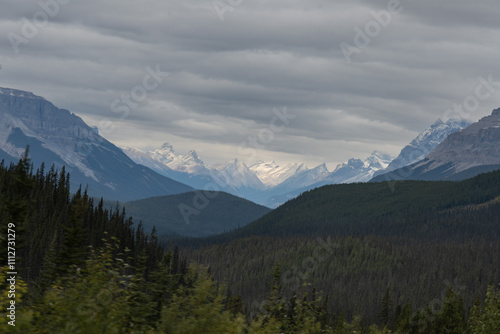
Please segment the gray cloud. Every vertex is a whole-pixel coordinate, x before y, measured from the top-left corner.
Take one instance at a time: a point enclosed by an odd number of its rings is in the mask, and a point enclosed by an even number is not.
[[[197,149],[201,157],[211,163],[239,155],[238,146],[268,127],[275,108],[285,107],[297,117],[260,150],[258,158],[286,161],[299,160],[312,165],[325,161],[331,166],[352,157],[365,157],[374,149],[395,154],[419,132],[443,115],[447,109],[474,93],[479,77],[491,75],[500,82],[497,60],[499,52],[500,8],[494,0],[473,3],[464,0],[420,1],[401,0],[402,13],[392,15],[390,23],[374,36],[367,47],[352,55],[349,65],[339,45],[343,42],[354,46],[355,28],[364,29],[367,23],[375,20],[370,11],[387,10],[388,0],[327,1],[242,0],[241,4],[224,13],[224,22],[219,19],[212,1],[112,0],[68,1],[27,44],[19,44],[19,54],[15,53],[8,38],[10,31],[22,36],[23,18],[30,20],[42,8],[35,2],[11,2],[3,5],[0,15],[0,58],[3,68],[0,72],[0,86],[30,90],[80,115],[90,124],[99,126],[103,120],[113,122],[113,131],[104,134],[118,145],[153,148],[168,140],[180,150]],[[111,108],[112,102],[141,85],[148,66],[157,67],[170,74],[123,119]],[[480,118],[500,105],[500,94],[496,93],[489,99],[481,102],[480,108],[471,115],[472,120]],[[46,3],[56,0],[41,0]]]

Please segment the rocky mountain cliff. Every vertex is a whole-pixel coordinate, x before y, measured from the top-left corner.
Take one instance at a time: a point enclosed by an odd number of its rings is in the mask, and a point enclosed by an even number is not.
[[[143,166],[135,163],[117,147],[102,137],[79,117],[66,110],[58,108],[45,99],[32,93],[8,88],[0,88],[0,158],[8,162],[17,162],[19,157],[23,155],[27,145],[30,145],[30,157],[35,168],[39,167],[42,161],[48,169],[53,165],[59,169],[64,165],[71,177],[71,189],[76,190],[80,184],[84,187],[89,185],[89,194],[115,200],[133,200],[152,196],[173,194],[190,191],[190,187],[162,176]]]
[[[500,169],[500,108],[492,111],[492,114],[481,119],[477,122],[457,132],[451,134],[429,154],[423,159],[405,168],[401,168],[374,178],[373,181],[379,181],[395,179],[438,180],[460,180],[471,177],[483,172]]]

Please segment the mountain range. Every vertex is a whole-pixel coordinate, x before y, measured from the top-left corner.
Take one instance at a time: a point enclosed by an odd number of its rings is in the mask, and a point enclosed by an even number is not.
[[[311,188],[327,184],[358,182],[365,182],[371,179],[375,171],[386,168],[392,159],[389,155],[377,152],[373,152],[366,160],[350,159],[346,164],[339,164],[335,170],[330,172],[325,163],[312,168],[300,163],[291,163],[281,166],[275,162],[258,161],[249,165],[236,158],[226,163],[207,166],[192,149],[187,155],[177,154],[170,143],[165,143],[158,149],[146,152],[133,148],[122,148],[125,153],[138,164],[142,164],[165,176],[189,185],[194,188],[203,189],[209,185],[217,185],[217,189],[239,196],[269,207],[276,207],[293,197]]]
[[[226,163],[213,166],[207,166],[192,149],[187,155],[177,154],[172,146],[168,143],[163,144],[159,149],[144,152],[136,148],[123,148],[124,152],[138,164],[142,164],[163,175],[198,189],[203,189],[209,185],[216,185],[217,189],[248,199],[254,202],[271,208],[275,208],[306,191],[325,185],[347,183],[366,182],[377,176],[411,164],[423,158],[441,143],[447,136],[468,126],[470,122],[463,120],[450,119],[444,122],[439,119],[412,140],[401,152],[396,159],[387,154],[375,151],[365,159],[353,158],[344,163],[339,164],[333,171],[329,171],[325,163],[311,168],[302,163],[290,163],[282,166],[273,161],[259,161],[248,165],[238,159],[234,159]]]

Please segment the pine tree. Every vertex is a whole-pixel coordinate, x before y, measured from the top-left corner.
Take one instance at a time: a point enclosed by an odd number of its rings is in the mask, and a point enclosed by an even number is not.
[[[63,274],[71,273],[73,271],[72,267],[83,267],[87,253],[87,234],[83,227],[83,219],[87,209],[86,204],[81,197],[80,189],[74,197],[71,205],[70,214],[69,225],[64,227],[64,233],[63,242],[57,260],[59,272]]]
[[[158,319],[155,301],[149,290],[150,283],[145,280],[145,272],[147,260],[147,256],[144,250],[136,259],[135,269],[129,284],[128,287],[128,291],[129,295],[128,300],[130,311],[130,317],[129,322],[132,329],[142,332],[150,328],[155,325]]]
[[[392,299],[391,297],[389,288],[387,288],[383,298],[382,301],[382,306],[381,310],[379,314],[379,317],[383,326],[387,326],[389,323],[391,317],[392,311]]]
[[[266,304],[264,306],[265,311],[264,324],[269,318],[273,318],[278,320],[284,317],[286,313],[286,307],[283,299],[282,292],[281,278],[282,276],[280,265],[276,263],[273,273],[273,282],[271,287],[271,291]]]
[[[437,334],[441,333],[462,334],[466,329],[466,325],[465,312],[462,299],[457,296],[453,289],[453,285],[447,288],[446,297],[444,302],[441,307],[441,309],[436,316],[433,326],[433,333]]]
[[[489,286],[483,308],[478,302],[472,309],[469,321],[469,330],[473,334],[500,333],[500,289],[493,286]]]
[[[22,265],[23,258],[19,256],[25,245],[24,235],[27,228],[28,220],[27,220],[31,204],[29,200],[29,196],[33,186],[33,180],[29,173],[29,146],[27,146],[24,156],[15,167],[12,176],[12,187],[10,196],[4,196],[0,205],[5,210],[7,218],[0,226],[0,244],[4,251],[0,252],[0,263],[4,264],[8,263],[7,258],[8,242],[14,242],[15,246],[15,264],[10,270],[22,271]]]
[[[164,255],[157,268],[151,272],[149,282],[152,299],[155,304],[155,323],[159,321],[162,308],[169,300],[179,285],[179,275],[173,275],[171,269],[172,253],[169,252]]]
[[[407,301],[404,307],[403,307],[395,320],[394,325],[394,331],[397,332],[406,333],[410,333],[412,329],[412,325],[411,321],[412,315],[412,307],[409,301]]]

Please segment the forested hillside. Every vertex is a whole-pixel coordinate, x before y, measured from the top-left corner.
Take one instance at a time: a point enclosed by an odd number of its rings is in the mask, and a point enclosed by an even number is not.
[[[317,236],[325,234],[352,235],[376,235],[421,237],[425,239],[450,239],[461,240],[479,236],[497,238],[500,234],[500,202],[496,200],[500,197],[500,170],[478,176],[461,182],[425,181],[409,181],[331,185],[308,191],[254,222],[244,227],[219,238],[220,240],[253,235],[290,236],[310,235]]]
[[[155,225],[159,236],[168,235],[178,235],[198,237],[223,233],[244,226],[271,211],[270,209],[241,198],[223,192],[215,191],[210,192],[202,191],[194,191],[181,194],[155,197],[129,202],[124,204],[129,215],[133,217],[136,222],[142,221],[145,229],[150,230]]]
[[[281,238],[254,236],[198,249],[189,248],[182,251],[190,260],[209,265],[214,276],[219,281],[226,282],[232,293],[241,294],[244,305],[249,313],[258,311],[260,302],[265,299],[269,289],[268,279],[275,264],[279,263],[283,272],[282,284],[284,294],[290,298],[296,291],[309,290],[314,287],[328,298],[328,313],[339,316],[342,312],[348,319],[361,314],[366,323],[379,323],[383,297],[388,292],[391,302],[388,318],[394,322],[405,304],[411,305],[413,311],[430,306],[438,310],[444,299],[444,293],[448,287],[452,287],[463,301],[467,315],[477,296],[484,296],[488,285],[500,282],[500,243],[479,239],[464,243],[452,242],[423,241],[411,238],[370,236],[362,237],[291,237]]]

